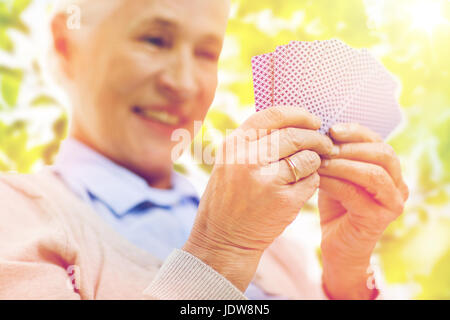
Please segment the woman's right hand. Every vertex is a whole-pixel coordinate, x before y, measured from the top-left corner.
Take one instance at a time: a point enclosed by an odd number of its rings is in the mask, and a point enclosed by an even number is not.
[[[317,171],[321,163],[320,155],[331,155],[333,148],[333,143],[328,137],[317,132],[321,124],[319,118],[298,107],[273,107],[254,114],[240,127],[227,137],[219,152],[208,185],[201,200],[195,223],[188,240],[183,249],[205,262],[232,282],[238,288],[243,292],[251,280],[263,252],[284,230],[296,217],[303,205],[314,193],[319,185],[319,176]],[[288,156],[298,169],[298,182],[286,160]]]

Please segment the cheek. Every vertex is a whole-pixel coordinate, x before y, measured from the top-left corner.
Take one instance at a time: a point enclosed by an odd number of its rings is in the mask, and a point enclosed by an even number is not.
[[[133,95],[137,89],[151,77],[151,75],[156,73],[158,64],[151,60],[148,56],[137,51],[129,50],[120,52],[110,61],[108,68],[110,71],[107,79],[104,79],[111,84],[112,89],[122,95],[127,96]]]
[[[201,107],[199,111],[205,115],[214,99],[218,81],[217,76],[217,70],[216,68],[210,71],[205,71],[200,75],[201,79],[200,81],[201,85]]]
[[[198,95],[194,99],[191,104],[189,116],[190,120],[184,128],[188,130],[193,138],[196,133],[195,121],[199,121],[202,124],[211,105],[215,95],[217,84],[217,72],[213,71],[207,73],[205,68],[203,68],[203,71],[197,78],[199,89]]]
[[[217,87],[217,73],[214,73],[207,82],[206,85],[207,98],[209,99],[210,103],[212,103],[212,101],[214,98]]]

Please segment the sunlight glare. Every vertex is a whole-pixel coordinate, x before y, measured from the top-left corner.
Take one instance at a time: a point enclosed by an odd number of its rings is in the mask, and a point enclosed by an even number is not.
[[[435,28],[439,25],[445,23],[446,21],[442,14],[442,1],[418,0],[412,3],[409,11],[412,24],[411,25],[412,30],[422,31],[426,32],[430,36]]]

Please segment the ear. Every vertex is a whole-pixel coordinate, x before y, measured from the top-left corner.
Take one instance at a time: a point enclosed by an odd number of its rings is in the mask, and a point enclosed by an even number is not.
[[[61,70],[67,74],[65,75],[70,75],[70,68],[69,68],[72,55],[69,35],[69,31],[72,31],[67,28],[67,22],[68,16],[63,13],[59,13],[52,19],[51,23],[52,39],[53,49],[60,64]]]

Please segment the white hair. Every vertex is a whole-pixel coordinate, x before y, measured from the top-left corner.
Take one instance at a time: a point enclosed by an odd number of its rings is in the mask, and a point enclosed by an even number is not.
[[[62,13],[68,15],[73,15],[77,13],[77,11],[80,13],[81,17],[93,17],[98,18],[106,15],[99,13],[105,13],[109,12],[117,6],[118,0],[54,0],[54,3],[52,13],[52,17]],[[95,19],[89,19],[90,21]]]
[[[68,6],[74,5],[81,6],[87,0],[55,0],[54,2],[53,9],[56,13],[57,12],[65,11]],[[93,0],[91,1],[96,1],[94,0]]]
[[[50,80],[52,80],[58,85],[64,84],[66,80],[60,69],[58,56],[55,51],[51,29],[51,25],[53,20],[57,15],[62,14],[67,16],[66,25],[67,28],[75,32],[81,29],[84,31],[91,28],[84,28],[82,27],[89,24],[91,26],[98,23],[116,8],[118,3],[124,0],[53,0],[51,3],[51,9],[47,26],[48,32],[47,49],[43,61],[42,60],[44,66],[49,72]]]

